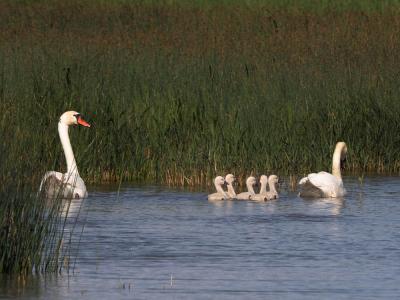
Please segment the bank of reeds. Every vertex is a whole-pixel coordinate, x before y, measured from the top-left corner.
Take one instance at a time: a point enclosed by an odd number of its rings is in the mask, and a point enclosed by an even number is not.
[[[0,5],[0,106],[2,127],[9,134],[3,143],[26,150],[13,158],[16,162],[28,160],[48,170],[65,170],[64,159],[57,132],[57,121],[63,111],[73,109],[82,113],[94,126],[88,130],[72,129],[70,133],[80,172],[87,181],[102,181],[125,180],[159,182],[180,185],[210,182],[210,177],[230,171],[242,177],[251,173],[303,174],[313,170],[329,170],[334,144],[341,139],[347,142],[349,151],[347,172],[387,172],[396,173],[400,172],[399,99],[400,10],[396,6],[374,10],[324,10],[316,12],[298,9],[287,10],[266,5],[204,5],[152,4],[140,2],[52,1],[29,2],[23,5],[4,0]]]
[[[9,134],[13,132],[18,136],[19,126],[14,127],[11,131],[8,122],[0,122],[0,129],[0,245],[0,273],[22,276],[22,278],[33,273],[56,272],[69,271],[70,267],[69,260],[72,248],[71,239],[73,232],[70,227],[77,221],[79,216],[74,212],[69,216],[70,200],[61,200],[61,196],[57,196],[53,199],[47,199],[38,192],[40,177],[45,170],[40,163],[28,159],[29,148],[22,140],[20,146]],[[66,229],[67,221],[73,224]]]

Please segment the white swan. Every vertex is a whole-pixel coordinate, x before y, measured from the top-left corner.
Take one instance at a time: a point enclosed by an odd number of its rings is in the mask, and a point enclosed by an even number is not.
[[[268,178],[265,174],[260,177],[261,188],[260,189],[260,193],[255,195],[251,195],[250,199],[256,201],[266,201],[279,198],[278,193],[276,189],[276,185],[279,181],[277,176],[275,175],[270,175]],[[267,183],[269,186],[269,191],[266,190]]]
[[[267,192],[266,188],[268,183],[268,176],[264,175],[261,175],[260,180],[259,180],[261,185],[259,194],[256,194],[251,196],[251,200],[256,201],[265,201],[266,199],[265,195]]]
[[[276,189],[276,185],[278,184],[279,180],[278,176],[276,175],[270,175],[268,178],[269,192],[266,192],[266,194],[267,200],[276,199],[280,198]]]
[[[221,176],[217,176],[214,180],[214,184],[217,191],[217,193],[209,194],[208,196],[208,200],[212,201],[217,200],[225,200],[229,198],[227,194],[225,192],[222,187],[225,183],[225,179]]]
[[[47,171],[43,178],[40,185],[40,190],[45,189],[47,197],[74,198],[83,198],[87,197],[87,191],[84,182],[80,176],[77,167],[70,141],[68,131],[69,126],[74,125],[81,125],[85,127],[90,127],[90,124],[87,123],[78,112],[72,111],[66,111],[60,118],[58,125],[58,130],[65,156],[67,165],[67,173],[64,174],[56,171]]]
[[[250,200],[250,197],[255,194],[253,186],[256,184],[256,180],[255,177],[251,176],[247,178],[246,183],[247,188],[248,192],[243,192],[237,195],[236,198],[236,199],[243,200]]]
[[[231,199],[236,199],[236,193],[234,189],[233,184],[235,181],[236,180],[233,174],[227,174],[225,177],[225,181],[227,184],[227,194],[230,200]]]
[[[347,145],[343,142],[337,142],[333,156],[332,167],[332,174],[326,172],[312,173],[305,177],[300,180],[299,185],[301,189],[299,196],[308,198],[333,198],[340,197],[344,196],[346,192],[343,183],[341,175],[341,170],[342,164],[345,160],[347,151]]]

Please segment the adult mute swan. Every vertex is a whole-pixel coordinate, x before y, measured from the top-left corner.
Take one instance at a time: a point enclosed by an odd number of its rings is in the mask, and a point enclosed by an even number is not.
[[[333,198],[340,197],[344,196],[346,192],[344,188],[342,179],[341,174],[341,167],[345,160],[347,151],[347,145],[343,142],[337,142],[333,156],[332,165],[332,174],[326,172],[312,173],[305,177],[300,180],[299,185],[301,189],[299,196],[309,198]]]
[[[225,200],[229,198],[227,194],[225,192],[222,187],[225,183],[225,181],[224,177],[220,176],[217,176],[214,180],[214,184],[217,191],[217,193],[209,194],[208,196],[208,200],[212,201],[217,200]]]
[[[255,195],[254,188],[252,187],[256,184],[256,180],[255,177],[251,176],[247,178],[246,183],[247,188],[248,192],[243,192],[237,195],[236,198],[239,200],[250,200],[250,197],[254,195]]]
[[[234,189],[233,184],[235,181],[236,180],[233,174],[227,174],[225,177],[225,181],[227,184],[227,194],[230,200],[231,199],[236,199],[236,193]]]
[[[40,191],[45,190],[47,197],[80,198],[87,197],[87,191],[84,182],[79,174],[71,145],[68,132],[69,126],[74,125],[81,125],[85,127],[91,127],[83,118],[80,113],[73,111],[67,111],[61,115],[58,125],[58,129],[59,135],[66,159],[67,167],[67,173],[64,174],[56,171],[47,171],[43,178],[40,185]]]

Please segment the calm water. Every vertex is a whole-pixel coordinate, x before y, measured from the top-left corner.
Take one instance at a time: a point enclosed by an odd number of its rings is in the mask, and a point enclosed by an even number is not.
[[[83,204],[78,227],[85,225],[78,252],[74,249],[72,256],[76,258],[74,275],[43,278],[32,278],[23,284],[13,281],[2,282],[0,298],[18,296],[28,299],[197,299],[399,299],[400,292],[400,177],[368,177],[361,186],[356,178],[344,178],[348,194],[344,200],[304,200],[283,189],[280,200],[263,203],[231,201],[211,203],[206,200],[206,193],[171,190],[157,187],[125,188],[119,193],[93,188],[88,199]]]

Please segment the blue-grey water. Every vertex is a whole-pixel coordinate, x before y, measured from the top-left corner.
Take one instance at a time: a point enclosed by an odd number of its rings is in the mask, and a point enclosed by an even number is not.
[[[194,192],[156,187],[125,187],[119,193],[93,187],[89,197],[83,202],[75,235],[80,237],[80,246],[72,249],[70,259],[76,261],[73,272],[59,276],[35,277],[24,280],[2,280],[0,299],[18,296],[25,299],[375,299],[398,299],[400,295],[400,177],[367,177],[361,185],[357,178],[348,177],[344,179],[348,193],[344,199],[328,200],[303,200],[294,193],[282,188],[280,200],[261,203],[238,201],[208,202],[205,192]],[[85,230],[80,234],[83,224]],[[78,204],[71,211],[77,210]]]

